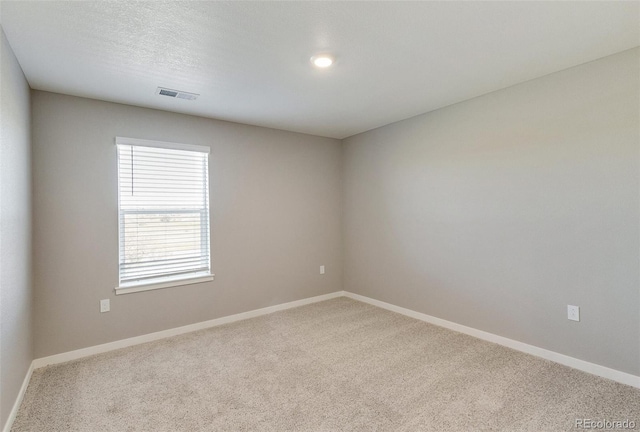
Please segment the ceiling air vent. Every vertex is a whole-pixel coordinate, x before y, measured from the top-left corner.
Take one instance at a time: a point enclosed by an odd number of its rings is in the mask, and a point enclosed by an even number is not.
[[[158,87],[156,94],[163,96],[188,100],[196,100],[199,95],[194,93],[190,93],[181,91]]]

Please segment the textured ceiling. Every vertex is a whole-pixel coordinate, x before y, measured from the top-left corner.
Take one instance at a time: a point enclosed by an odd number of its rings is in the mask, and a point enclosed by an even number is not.
[[[640,2],[230,2],[143,2],[1,1],[0,21],[32,88],[338,138],[351,135],[640,45]],[[331,52],[338,61],[329,71],[311,68],[309,57],[319,52]],[[197,101],[171,99],[154,94],[157,86],[201,94]]]

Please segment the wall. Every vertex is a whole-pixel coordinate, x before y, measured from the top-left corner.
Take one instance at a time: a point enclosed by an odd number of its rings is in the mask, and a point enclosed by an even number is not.
[[[40,357],[341,290],[341,142],[336,140],[37,91],[32,92],[33,113],[34,220],[35,356]],[[114,288],[118,283],[118,257],[116,136],[166,141],[211,146],[210,176],[212,268],[216,276],[213,282],[114,296]],[[99,299],[111,299],[111,312],[99,314]],[[326,275],[319,275],[319,265],[326,265]]]
[[[634,49],[348,138],[344,142],[344,220],[345,290],[637,375],[640,375],[640,274],[639,237],[640,49]],[[567,304],[580,305],[582,322],[567,321]]]
[[[30,94],[29,86],[1,28],[0,30],[0,225],[0,427],[5,424],[33,358],[31,328],[31,307],[32,299],[31,276],[31,227]]]

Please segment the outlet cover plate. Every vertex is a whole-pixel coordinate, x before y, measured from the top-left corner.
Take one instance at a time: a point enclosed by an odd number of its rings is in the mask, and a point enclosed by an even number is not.
[[[568,305],[567,307],[567,311],[568,319],[574,321],[580,321],[580,310],[579,306]]]
[[[102,313],[109,312],[110,310],[110,300],[108,299],[102,299],[104,300],[100,300],[100,312]]]

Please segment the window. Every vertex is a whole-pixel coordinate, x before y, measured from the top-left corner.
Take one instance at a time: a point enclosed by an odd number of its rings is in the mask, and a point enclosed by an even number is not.
[[[117,294],[213,280],[211,272],[209,238],[208,147],[151,141],[117,137],[116,141],[117,147],[119,202],[119,285],[116,289]]]

